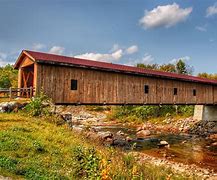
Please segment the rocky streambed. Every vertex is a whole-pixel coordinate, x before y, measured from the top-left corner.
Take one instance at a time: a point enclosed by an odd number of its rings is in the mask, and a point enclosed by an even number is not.
[[[215,123],[200,123],[198,128],[202,131],[202,126],[205,130],[205,133],[198,134],[192,131],[196,131],[196,126],[193,125],[198,123],[191,118],[185,120],[177,121],[177,125],[171,125],[171,122],[166,125],[155,125],[150,123],[146,123],[141,126],[134,126],[127,124],[123,124],[112,121],[106,121],[106,113],[94,113],[86,112],[84,108],[82,111],[62,112],[62,115],[72,129],[77,132],[85,134],[87,138],[90,138],[101,142],[106,146],[112,146],[122,148],[123,151],[127,153],[132,153],[140,162],[146,161],[153,164],[160,165],[164,165],[173,169],[178,172],[184,172],[188,174],[194,174],[199,176],[203,179],[212,178],[217,179],[217,136],[213,133],[216,125]],[[211,128],[213,132],[209,132]],[[208,126],[213,128],[206,127]]]

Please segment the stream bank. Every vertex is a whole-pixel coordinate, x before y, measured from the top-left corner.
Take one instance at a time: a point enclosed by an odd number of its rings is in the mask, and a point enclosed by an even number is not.
[[[157,124],[148,122],[138,126],[126,123],[119,123],[115,121],[107,121],[107,114],[110,112],[98,112],[88,111],[85,106],[65,107],[56,107],[56,112],[62,115],[72,129],[77,132],[85,135],[87,137],[99,141],[106,146],[112,146],[121,148],[124,152],[133,154],[141,162],[145,161],[157,165],[164,165],[173,169],[178,172],[183,172],[199,176],[203,179],[213,178],[217,178],[217,149],[216,122],[199,122],[190,117],[180,119],[180,120],[169,118],[164,119],[162,124]]]

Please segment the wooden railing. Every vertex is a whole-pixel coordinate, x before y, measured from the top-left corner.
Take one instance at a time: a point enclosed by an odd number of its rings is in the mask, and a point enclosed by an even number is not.
[[[20,97],[23,98],[29,98],[33,97],[35,90],[35,88],[34,87],[24,88],[14,88],[10,87],[9,89],[4,88],[0,88],[0,98],[6,98],[6,97],[11,99]]]

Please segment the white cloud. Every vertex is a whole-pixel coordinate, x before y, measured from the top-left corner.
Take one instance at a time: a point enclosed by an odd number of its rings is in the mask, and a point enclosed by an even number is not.
[[[133,45],[125,49],[126,48],[119,48],[121,47],[117,44],[114,44],[109,53],[86,53],[74,56],[74,57],[79,58],[94,60],[98,61],[109,62],[118,62],[122,57],[127,55],[132,54],[138,51],[138,47],[137,45]]]
[[[44,44],[38,43],[34,43],[32,47],[32,49],[36,51],[39,50],[40,50],[46,47]]]
[[[206,32],[207,30],[207,28],[203,26],[196,26],[195,29],[202,32]]]
[[[115,52],[108,54],[110,53],[105,54],[97,53],[87,53],[79,55],[74,56],[77,58],[80,58],[94,60],[108,62],[112,62],[117,61],[121,59],[123,55],[123,51],[122,49],[118,49],[120,50],[116,50]]]
[[[186,56],[178,58],[173,58],[172,60],[168,61],[173,64],[176,64],[180,59],[184,61],[189,61],[191,58],[189,56]]]
[[[141,64],[139,63],[146,64],[153,64],[154,58],[153,56],[148,53],[145,53],[143,58],[141,59],[128,60],[130,61],[126,63],[126,65],[135,66],[137,64]]]
[[[12,64],[12,62],[9,62],[7,59],[8,55],[5,53],[0,52],[0,67],[4,66],[8,64]]]
[[[217,14],[217,4],[216,2],[213,6],[209,6],[206,11],[206,17],[209,17]]]
[[[125,53],[128,54],[133,54],[138,51],[138,46],[137,45],[133,45],[131,46],[125,50]]]
[[[49,53],[54,54],[56,54],[60,55],[64,52],[65,48],[63,47],[57,46],[53,46],[49,51]]]
[[[151,28],[164,27],[168,28],[173,26],[180,22],[181,22],[185,21],[187,17],[191,14],[192,10],[193,10],[192,7],[186,8],[184,9],[180,8],[178,4],[174,3],[172,4],[171,4],[163,6],[158,6],[152,10],[150,11],[145,10],[145,15],[139,21],[140,24],[146,29]]]

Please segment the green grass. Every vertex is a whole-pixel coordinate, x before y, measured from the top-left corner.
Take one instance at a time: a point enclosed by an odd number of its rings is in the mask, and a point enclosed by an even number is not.
[[[46,118],[35,118],[29,117],[22,113],[16,113],[7,114],[0,114],[0,175],[7,176],[17,179],[154,179],[165,179],[170,176],[173,179],[190,179],[184,175],[175,174],[169,169],[153,166],[149,164],[138,164],[135,159],[119,150],[111,148],[106,148],[97,143],[85,138],[83,135],[78,135],[69,129],[67,125],[59,122],[55,117]]]
[[[146,122],[147,122],[164,125],[165,123],[162,121],[166,118],[172,118],[173,120],[177,120],[177,119],[190,117],[192,116],[194,111],[194,107],[193,106],[181,105],[177,106],[177,111],[175,107],[175,106],[170,105],[156,106],[151,106],[147,105],[149,106],[118,106],[111,108],[111,110],[108,116],[107,117],[108,120],[114,120],[123,123],[127,123],[136,125],[137,124],[142,124]]]

